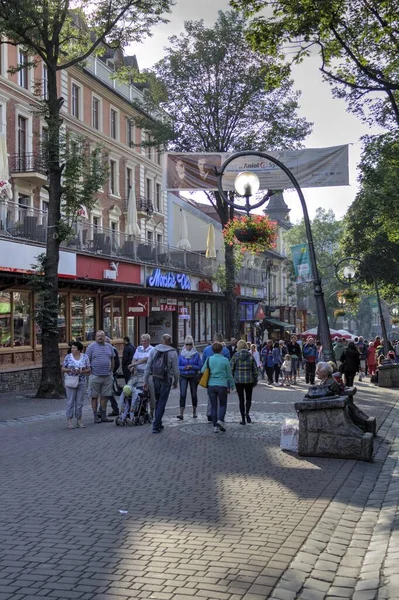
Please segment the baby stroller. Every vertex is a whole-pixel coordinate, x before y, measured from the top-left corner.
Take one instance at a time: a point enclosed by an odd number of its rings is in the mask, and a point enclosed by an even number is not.
[[[134,425],[141,425],[151,422],[148,412],[149,395],[148,392],[136,388],[131,385],[124,385],[120,399],[120,416],[115,419],[115,426]]]

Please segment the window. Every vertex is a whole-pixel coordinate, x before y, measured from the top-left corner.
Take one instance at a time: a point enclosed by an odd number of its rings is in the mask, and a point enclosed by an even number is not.
[[[18,72],[18,82],[21,87],[28,89],[28,69],[27,65],[28,61],[28,56],[26,52],[19,50],[18,61],[20,69]]]
[[[1,103],[0,105],[0,133],[3,133],[4,131],[4,127],[3,122],[4,114],[5,114],[3,105]],[[1,44],[0,46],[1,48]]]
[[[101,228],[100,218],[98,217],[93,217],[93,228],[94,232],[98,232]]]
[[[94,309],[95,305],[95,301],[93,297],[87,296],[72,296],[71,301],[71,337],[76,340],[83,341],[92,341],[95,337],[95,326],[94,317],[95,313]]]
[[[112,251],[116,251],[118,247],[119,243],[119,223],[114,221],[111,221],[110,226],[111,224],[111,249]]]
[[[47,66],[43,63],[43,71],[42,90],[42,95],[43,99],[47,100],[48,98],[48,70]]]
[[[152,183],[151,179],[146,178],[146,199],[148,200],[152,200]]]
[[[18,199],[18,221],[22,223],[27,215],[29,206],[30,204],[30,197],[26,195],[19,194]]]
[[[106,300],[103,305],[103,309],[102,314],[103,321],[102,325],[106,335],[113,339],[121,339],[123,334],[122,329],[122,298],[112,298]]]
[[[126,141],[127,145],[132,148],[133,146],[134,148],[134,128],[133,123],[128,117],[127,122]]]
[[[99,99],[93,96],[92,101],[92,125],[94,129],[99,130],[99,122],[100,104]]]
[[[18,116],[18,137],[17,141],[18,145],[18,149],[19,159],[24,158],[27,151],[27,126],[28,120],[22,116]]]
[[[72,115],[78,119],[80,118],[80,88],[76,84],[72,84]]]
[[[156,205],[156,210],[158,213],[162,212],[161,203],[161,185],[157,183],[156,186],[156,199],[155,197]]]
[[[110,160],[110,193],[114,195],[118,194],[117,183],[117,165],[116,161],[112,160]]]
[[[162,234],[157,234],[157,243],[158,245],[162,245]]]
[[[118,114],[116,110],[112,109],[111,108],[110,117],[110,135],[113,139],[117,139],[118,137]]]
[[[32,343],[32,292],[24,292],[15,291],[11,292],[0,292],[0,347],[11,347],[30,346]]]
[[[45,227],[47,227],[48,217],[48,212],[49,202],[46,200],[42,200],[42,213],[41,217],[42,225]]]
[[[132,185],[132,169],[130,168],[126,168],[126,198],[129,199],[129,192],[131,191]]]
[[[147,231],[147,241],[150,243],[152,243],[153,239],[154,235],[153,237],[153,232],[151,231]]]

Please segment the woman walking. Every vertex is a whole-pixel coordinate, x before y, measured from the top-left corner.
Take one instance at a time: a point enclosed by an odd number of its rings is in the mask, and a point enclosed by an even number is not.
[[[273,349],[274,367],[273,365],[274,373],[274,380],[276,384],[282,386],[282,383],[279,384],[279,378],[284,358],[284,354],[282,352],[282,347],[280,346],[280,342],[276,341],[274,344]]]
[[[219,431],[225,432],[224,420],[227,408],[227,400],[228,394],[234,387],[234,380],[232,376],[230,364],[229,360],[221,354],[223,346],[220,342],[215,342],[212,346],[213,355],[206,359],[201,371],[203,373],[207,367],[210,372],[208,384],[208,394],[211,406],[211,417],[213,425],[213,430],[216,434]],[[219,415],[218,412],[218,401],[219,403]]]
[[[83,344],[79,341],[74,341],[71,345],[71,351],[65,358],[61,369],[65,376],[65,387],[67,396],[66,413],[68,430],[75,427],[72,422],[74,416],[77,420],[76,428],[84,428],[82,420],[82,411],[86,385],[86,376],[91,372],[89,359],[87,355],[83,353]]]
[[[292,335],[290,340],[287,344],[287,352],[291,357],[291,379],[293,378],[294,385],[296,384],[296,380],[299,375],[299,365],[302,360],[302,353],[301,348],[297,341],[297,337],[294,335]]]
[[[197,418],[197,406],[198,402],[197,397],[198,375],[202,366],[202,361],[199,353],[194,346],[194,339],[190,336],[186,336],[185,340],[185,344],[179,355],[178,362],[180,376],[179,380],[180,388],[180,414],[176,416],[179,420],[183,420],[187,394],[188,386],[190,386],[191,397],[193,413],[193,418]]]
[[[367,352],[367,371],[370,376],[371,378],[371,376],[376,374],[377,360],[376,353],[376,349],[373,342],[369,342],[369,346]]]
[[[237,392],[239,399],[239,407],[242,419],[240,424],[245,425],[246,423],[251,423],[250,410],[252,402],[252,396],[253,388],[257,385],[258,377],[258,370],[256,362],[250,351],[247,350],[245,341],[240,340],[237,345],[237,351],[230,362],[232,374],[234,378]]]

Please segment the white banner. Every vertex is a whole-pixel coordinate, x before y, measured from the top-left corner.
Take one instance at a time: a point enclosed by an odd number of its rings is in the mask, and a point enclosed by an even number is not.
[[[267,153],[281,162],[291,171],[302,188],[315,187],[325,187],[349,185],[348,145],[323,148],[317,148],[294,150],[286,150],[279,152],[271,151]],[[206,153],[202,154],[182,153],[167,153],[164,165],[164,189],[169,191],[184,190],[192,191],[205,190],[217,190],[217,179],[215,168],[220,171],[222,163],[231,155],[220,153]],[[287,175],[276,165],[272,162],[255,155],[248,155],[234,160],[227,167],[223,176],[223,187],[226,191],[234,189],[234,181],[237,174],[243,171],[250,171],[256,173],[260,180],[260,189],[264,190],[269,189],[280,190],[292,188],[293,184]]]

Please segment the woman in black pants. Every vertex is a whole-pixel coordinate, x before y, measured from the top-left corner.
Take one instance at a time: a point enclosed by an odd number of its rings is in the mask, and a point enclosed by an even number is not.
[[[240,424],[244,425],[251,422],[251,418],[249,414],[252,402],[252,397],[253,387],[257,385],[258,377],[258,370],[256,362],[251,353],[248,349],[245,341],[241,340],[237,342],[237,351],[231,360],[231,364],[232,374],[234,378],[239,399],[239,406],[242,420]]]
[[[343,372],[345,381],[345,387],[352,387],[355,375],[360,369],[360,354],[355,343],[351,341],[346,349],[342,354],[340,358],[341,364],[342,362],[341,368]]]

